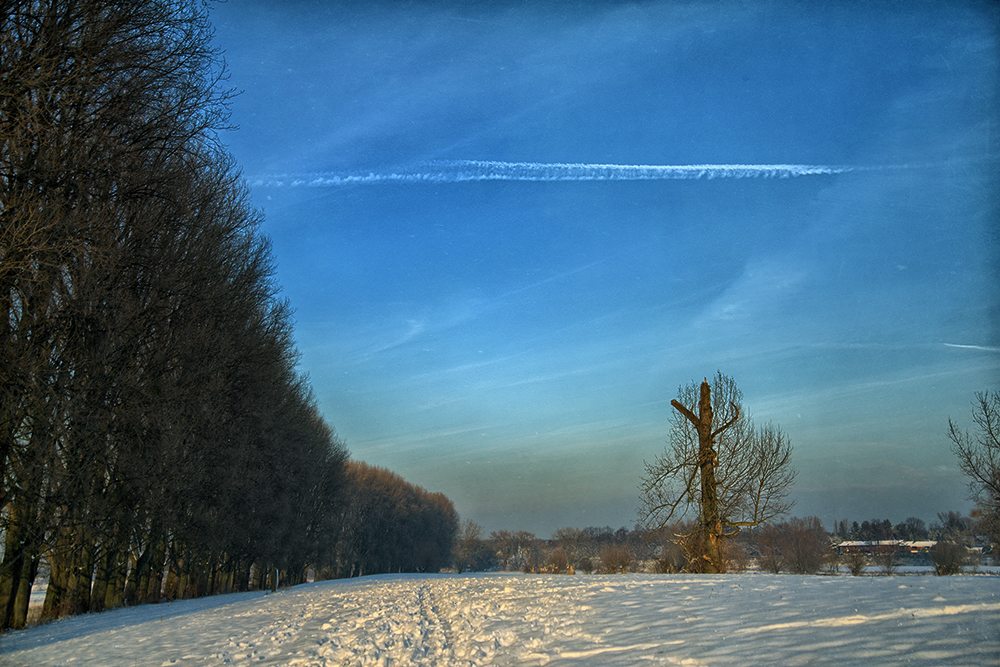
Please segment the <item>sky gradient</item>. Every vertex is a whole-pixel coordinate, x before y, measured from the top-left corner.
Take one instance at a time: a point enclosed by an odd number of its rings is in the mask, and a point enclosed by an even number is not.
[[[231,106],[236,130],[222,136],[242,168],[274,245],[278,279],[296,311],[296,340],[322,412],[357,459],[389,468],[413,483],[450,496],[460,513],[490,529],[525,529],[546,538],[555,528],[634,524],[642,466],[665,447],[670,406],[679,386],[721,371],[735,378],[755,419],[780,423],[794,446],[796,516],[818,515],[829,530],[836,519],[934,519],[937,512],[972,507],[946,437],[949,416],[968,426],[973,392],[1000,386],[997,201],[1000,148],[1000,15],[993,3],[831,3],[640,2],[632,3],[353,3],[229,1],[211,12],[238,96]]]

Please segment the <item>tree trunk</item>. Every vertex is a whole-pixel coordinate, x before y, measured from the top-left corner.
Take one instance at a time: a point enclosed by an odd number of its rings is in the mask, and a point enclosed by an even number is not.
[[[95,562],[94,553],[94,547],[88,537],[84,537],[82,547],[72,556],[72,570],[68,590],[70,606],[69,613],[74,614],[86,613],[90,608],[91,594]],[[80,531],[85,534],[90,531]]]
[[[105,554],[98,559],[94,580],[90,603],[90,610],[92,613],[104,611],[106,602],[108,590],[113,573],[112,568],[112,564],[114,560],[113,554],[109,549]]]
[[[717,463],[717,454],[714,448],[714,437],[733,424],[738,417],[739,412],[734,404],[735,415],[728,423],[713,431],[713,414],[710,385],[705,379],[700,387],[699,413],[696,417],[692,411],[676,400],[671,401],[672,405],[688,419],[696,428],[699,440],[698,466],[700,470],[701,498],[701,523],[704,540],[704,561],[703,568],[705,573],[721,573],[725,571],[725,565],[721,556],[720,542],[723,533],[721,516],[718,509],[717,486],[715,471]]]
[[[113,565],[113,576],[107,591],[104,605],[106,609],[116,608],[123,605],[127,574],[127,567],[128,559],[117,553]]]
[[[104,609],[115,609],[123,605],[125,601],[125,581],[128,574],[128,558],[122,551],[116,550],[111,551],[111,558],[108,565],[108,586],[104,594]]]
[[[7,629],[14,627],[13,620],[15,606],[22,578],[21,574],[24,563],[23,553],[16,553],[6,552],[4,560],[1,566],[3,575],[0,579],[0,628]]]
[[[718,542],[722,533],[721,519],[718,510],[715,471],[717,456],[713,446],[712,428],[713,416],[710,387],[707,380],[702,383],[699,405],[699,422],[697,426],[699,437],[699,462],[701,481],[702,519],[705,549],[705,573],[720,573],[724,571]]]
[[[163,539],[158,541],[153,549],[150,559],[148,581],[145,589],[145,597],[143,601],[147,603],[158,603],[161,598],[163,579],[163,575],[166,559],[166,545]]]
[[[54,555],[50,552],[48,558],[50,569],[49,580],[41,616],[43,620],[48,620],[58,618],[64,613],[64,605],[66,597],[67,571],[67,562],[59,555]]]
[[[22,570],[21,581],[17,593],[10,626],[13,629],[22,629],[26,627],[30,600],[31,590],[38,573],[40,560],[33,548],[30,552],[26,553]]]
[[[150,561],[155,547],[152,542],[155,531],[150,531],[149,543],[145,545],[144,550],[140,547],[134,550],[130,558],[132,564],[125,590],[125,605],[132,606],[144,602],[149,587],[150,571]]]
[[[15,605],[22,579],[22,571],[25,562],[24,553],[24,528],[18,518],[18,514],[12,505],[10,509],[11,520],[6,535],[3,560],[0,564],[0,630],[11,628]]]

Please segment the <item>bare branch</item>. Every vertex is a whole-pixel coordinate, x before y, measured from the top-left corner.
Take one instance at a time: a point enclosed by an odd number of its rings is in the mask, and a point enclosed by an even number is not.
[[[699,420],[697,416],[695,416],[693,412],[681,403],[675,399],[671,400],[671,405],[687,418],[690,422],[696,426],[699,424]]]

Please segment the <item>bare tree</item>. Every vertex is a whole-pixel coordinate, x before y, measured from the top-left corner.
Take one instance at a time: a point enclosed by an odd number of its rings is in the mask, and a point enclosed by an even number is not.
[[[582,530],[570,527],[566,527],[555,530],[552,535],[553,539],[557,541],[559,546],[565,553],[568,563],[568,567],[575,568],[585,536]]]
[[[483,531],[482,526],[470,519],[464,519],[459,526],[453,553],[454,563],[459,573],[468,570],[478,569],[480,556],[483,549]]]
[[[502,570],[507,571],[514,560],[517,550],[517,546],[513,533],[509,530],[504,529],[497,531],[492,531],[489,536],[489,540],[495,553],[495,555],[500,564]]]
[[[852,551],[846,555],[846,563],[852,576],[860,576],[863,572],[867,564],[867,559],[864,553],[860,551]]]
[[[440,493],[431,493],[407,482],[400,476],[386,469],[350,460],[346,465],[348,486],[346,492],[348,498],[342,521],[343,529],[335,558],[340,564],[342,576],[358,576],[390,572],[437,572],[450,556],[459,525],[458,516],[450,500]]]
[[[697,514],[705,567],[699,569],[706,572],[725,572],[720,541],[738,534],[741,528],[758,525],[787,512],[793,504],[786,497],[796,474],[791,467],[791,444],[781,428],[770,423],[757,427],[742,406],[742,394],[733,379],[718,372],[711,385],[706,380],[699,386],[693,383],[681,388],[672,404],[676,411],[672,416],[669,445],[653,462],[645,462],[645,473],[640,486],[641,498],[640,523],[655,531],[691,513]]]
[[[569,571],[569,560],[566,552],[562,547],[558,547],[549,553],[546,560],[550,571],[555,574],[564,573]]]
[[[948,436],[952,444],[951,449],[958,459],[961,470],[968,476],[971,498],[977,502],[982,513],[981,530],[988,535],[994,544],[1000,543],[1000,392],[987,390],[983,392],[976,392],[972,412],[975,431],[971,434],[949,419]]]
[[[969,552],[965,545],[951,537],[944,539],[938,540],[931,554],[931,558],[937,575],[951,575],[960,573],[962,566],[966,564],[969,558]]]
[[[601,562],[604,572],[610,574],[620,573],[625,574],[628,568],[632,563],[634,559],[630,549],[626,545],[614,544],[610,544],[603,549],[601,553]]]
[[[53,601],[64,591],[71,610],[91,607],[90,569],[103,552],[96,546],[117,530],[126,498],[117,492],[119,454],[150,434],[138,432],[134,408],[145,351],[151,328],[141,332],[140,322],[163,323],[137,307],[132,297],[158,281],[155,268],[122,251],[152,227],[176,232],[178,172],[195,173],[215,158],[215,132],[224,125],[226,92],[217,89],[216,63],[206,11],[170,2],[101,3],[94,0],[11,0],[0,10],[0,388],[0,503],[7,511],[5,562],[0,568],[0,628],[23,626],[31,580],[43,549],[51,561]],[[168,218],[151,218],[147,204],[164,210],[175,203]],[[63,570],[72,574],[65,582],[58,581]],[[140,438],[122,438],[127,429]]]
[[[800,574],[811,574],[817,572],[823,564],[825,557],[830,550],[830,541],[818,517],[808,517],[804,519],[794,517],[778,526],[781,536],[780,542],[781,558],[784,568],[791,573]]]

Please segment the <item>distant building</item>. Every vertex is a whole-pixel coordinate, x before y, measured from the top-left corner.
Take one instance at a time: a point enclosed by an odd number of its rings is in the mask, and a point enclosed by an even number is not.
[[[904,542],[906,552],[912,554],[926,554],[933,550],[933,549],[938,542],[930,540],[925,540],[921,541],[914,541]]]
[[[890,553],[899,554],[926,554],[933,550],[937,542],[930,540],[916,541],[894,540],[883,540],[881,541],[845,541],[838,544],[834,547],[840,555],[858,554],[873,555]]]

